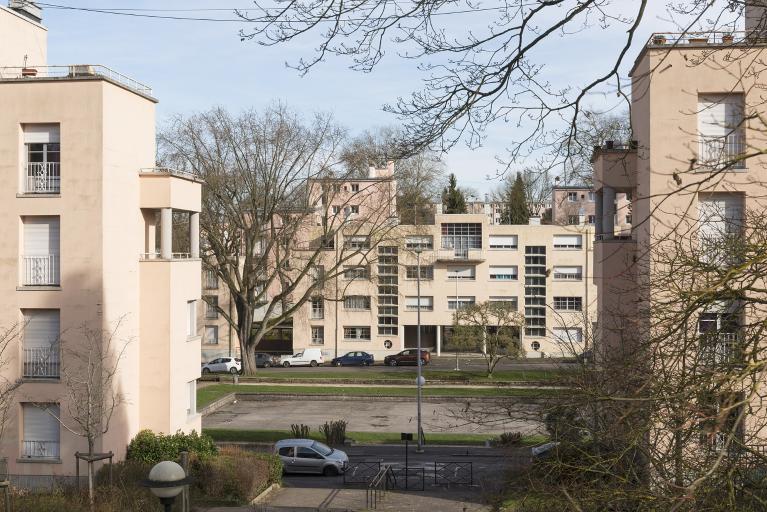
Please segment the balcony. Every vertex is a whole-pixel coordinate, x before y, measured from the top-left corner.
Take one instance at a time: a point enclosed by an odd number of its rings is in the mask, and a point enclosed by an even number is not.
[[[0,82],[7,81],[31,81],[38,80],[42,81],[63,80],[104,80],[147,97],[152,97],[152,89],[146,85],[141,83],[103,65],[78,64],[80,65],[69,65],[26,67],[0,67]]]
[[[59,378],[60,374],[60,352],[58,344],[50,347],[26,348],[23,349],[23,378],[37,378]]]
[[[746,31],[733,32],[710,32],[697,32],[675,33],[664,32],[652,34],[646,44],[647,48],[672,47],[695,47],[718,46],[728,46],[742,44],[753,44]]]
[[[60,456],[60,445],[59,441],[45,440],[23,440],[21,458],[40,459],[58,459]]]
[[[744,133],[740,132],[733,132],[724,137],[708,138],[702,139],[699,144],[699,160],[702,167],[701,171],[730,169],[737,170],[742,170],[746,168],[746,162],[743,158],[747,150]]]
[[[31,162],[26,164],[26,178],[24,182],[24,193],[29,194],[58,194],[60,191],[60,162]]]
[[[47,255],[22,256],[21,260],[22,276],[22,286],[58,286],[60,283],[60,258],[58,254],[51,254]]]
[[[444,248],[437,251],[436,261],[443,262],[455,262],[478,263],[485,261],[484,251],[481,249],[455,248]]]
[[[701,360],[703,364],[709,367],[718,367],[732,365],[740,363],[743,358],[742,344],[738,333],[701,333]]]

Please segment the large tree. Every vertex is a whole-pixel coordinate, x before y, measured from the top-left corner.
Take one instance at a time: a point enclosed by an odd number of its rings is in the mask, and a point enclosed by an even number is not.
[[[467,213],[467,207],[464,192],[457,186],[457,179],[455,175],[451,173],[448,178],[448,183],[442,193],[443,214],[463,214]]]
[[[283,106],[273,106],[261,112],[251,110],[233,114],[220,108],[187,117],[176,117],[159,136],[160,152],[165,163],[194,173],[205,180],[200,223],[203,267],[216,273],[227,289],[234,307],[233,313],[212,303],[237,334],[243,361],[243,373],[255,373],[255,349],[265,336],[296,313],[314,296],[336,301],[335,284],[347,265],[367,266],[375,259],[377,243],[384,243],[394,225],[389,179],[373,182],[350,192],[344,186],[344,174],[331,171],[345,134],[327,115],[317,115],[308,123]]]
[[[530,215],[525,183],[521,174],[517,172],[516,177],[513,181],[507,178],[501,199],[503,203],[503,208],[501,216],[501,220],[502,224],[510,224],[515,225],[528,224]]]

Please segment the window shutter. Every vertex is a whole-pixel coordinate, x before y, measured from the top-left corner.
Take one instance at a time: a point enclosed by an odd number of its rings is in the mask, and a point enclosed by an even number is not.
[[[24,227],[24,256],[36,256],[59,255],[60,237],[59,217],[25,217],[23,221]]]
[[[60,315],[59,310],[28,309],[23,311],[25,324],[23,342],[24,348],[50,348],[58,343],[60,334]]]
[[[471,266],[459,267],[456,266],[452,267],[448,267],[448,277],[467,279],[475,277],[475,267]]]
[[[518,244],[518,235],[489,235],[489,248],[516,248]]]
[[[490,266],[490,275],[512,275],[516,276],[518,273],[517,266]]]
[[[41,143],[60,143],[60,126],[57,124],[27,124],[23,126],[24,136],[24,144]]]
[[[554,235],[554,246],[581,246],[582,242],[581,243],[582,238],[581,235]]]
[[[582,274],[582,267],[578,266],[554,266],[554,274]]]
[[[47,441],[45,457],[59,457],[59,439],[60,431],[59,424],[55,417],[51,416],[51,413],[58,417],[59,415],[59,406],[55,404],[32,404],[28,403],[23,405],[23,419],[24,441]]]

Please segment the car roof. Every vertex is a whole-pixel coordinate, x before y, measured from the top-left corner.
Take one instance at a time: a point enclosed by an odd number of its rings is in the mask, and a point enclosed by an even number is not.
[[[311,446],[315,441],[311,439],[283,439],[285,440],[280,440],[275,443],[275,446],[279,447],[286,446]]]

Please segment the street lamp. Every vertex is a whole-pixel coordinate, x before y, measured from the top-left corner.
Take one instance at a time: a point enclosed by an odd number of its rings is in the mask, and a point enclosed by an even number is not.
[[[422,392],[422,388],[425,381],[422,375],[421,338],[421,266],[420,259],[422,248],[420,243],[415,246],[415,251],[417,258],[417,348],[417,377],[416,381],[417,387],[417,453],[423,453],[422,418],[421,408]]]
[[[191,483],[191,478],[186,476],[184,469],[178,463],[171,461],[162,461],[155,465],[149,472],[148,479],[142,482],[143,486],[148,487],[153,494],[158,497],[166,512],[171,512],[172,506],[176,498],[182,491],[184,486]]]

